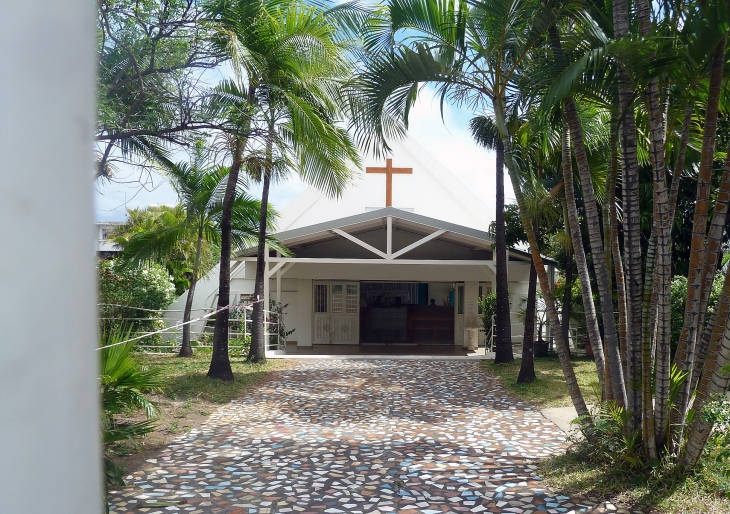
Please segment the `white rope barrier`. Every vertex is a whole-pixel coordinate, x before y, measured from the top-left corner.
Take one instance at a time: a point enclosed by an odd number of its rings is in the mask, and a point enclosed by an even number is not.
[[[177,329],[185,325],[203,320],[225,310],[236,309],[252,310],[254,304],[264,302],[260,298],[245,305],[239,304],[235,305],[219,306],[217,310],[186,322],[179,322],[172,326],[152,332],[123,341],[104,346],[97,348],[97,351],[108,348],[128,343],[133,341],[142,339],[154,335],[166,332],[173,329]],[[119,306],[155,312],[160,312],[154,310],[132,307],[119,305]],[[115,305],[113,304],[99,304],[102,305]]]
[[[119,307],[137,310],[149,312],[185,312],[181,309],[151,309],[136,307],[128,305],[119,304],[115,304],[99,303],[98,306],[102,306]],[[198,308],[194,309],[191,309],[191,311],[199,311],[212,310],[212,308]]]

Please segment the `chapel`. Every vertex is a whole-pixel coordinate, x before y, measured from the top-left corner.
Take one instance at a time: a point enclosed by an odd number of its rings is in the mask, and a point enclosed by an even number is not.
[[[496,266],[490,224],[494,216],[494,206],[483,201],[414,140],[392,143],[390,155],[385,159],[363,158],[363,167],[353,185],[339,198],[330,198],[313,188],[308,188],[281,211],[276,236],[294,255],[282,256],[270,249],[266,255],[264,305],[273,299],[286,306],[283,313],[286,328],[293,331],[285,344],[267,348],[267,356],[305,351],[334,352],[344,345],[361,350],[386,354],[390,352],[472,350],[484,343],[485,335],[480,330],[478,298],[494,289]],[[527,294],[531,256],[520,249],[508,249],[508,272],[513,343],[522,342],[523,325],[518,314]],[[256,248],[239,250],[231,263],[231,303],[252,301],[256,268]],[[216,267],[198,284],[193,305],[197,310],[217,306],[218,271]],[[554,262],[545,259],[550,278],[554,278]],[[185,293],[170,309],[183,309]]]

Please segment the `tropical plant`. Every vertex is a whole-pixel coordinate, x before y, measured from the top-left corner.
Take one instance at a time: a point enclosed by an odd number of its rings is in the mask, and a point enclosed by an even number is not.
[[[488,149],[496,151],[496,212],[494,225],[495,243],[493,251],[496,252],[496,270],[495,277],[496,281],[497,315],[500,319],[510,319],[510,311],[507,269],[507,241],[505,215],[504,168],[504,147],[495,123],[489,116],[479,116],[471,119],[470,126],[473,138],[481,145]],[[514,359],[512,347],[511,323],[502,323],[496,329],[495,364],[510,362]],[[523,363],[532,361],[523,359]],[[532,347],[528,345],[530,354]],[[534,366],[532,373],[534,378]]]
[[[220,243],[220,229],[223,189],[229,171],[227,167],[210,164],[206,150],[199,141],[189,163],[169,164],[165,166],[166,175],[177,192],[182,203],[174,208],[175,217],[160,216],[155,222],[122,241],[116,240],[123,249],[122,256],[136,262],[166,262],[170,255],[182,254],[188,266],[187,279],[189,284],[183,317],[183,331],[179,357],[193,356],[190,341],[190,320],[196,284],[212,267],[211,249],[217,249]],[[260,203],[245,192],[242,188],[237,188],[232,207],[231,238],[236,247],[249,247],[255,244],[259,230]],[[271,238],[266,241],[272,246],[286,252],[284,248]],[[276,213],[271,211],[267,221],[271,231]]]
[[[274,344],[285,345],[288,337],[295,332],[295,329],[287,330],[285,323],[285,310],[288,306],[288,304],[283,304],[273,299],[270,299],[269,312],[269,323],[275,328],[275,333],[270,336]]]
[[[131,208],[127,210],[127,219],[124,223],[114,228],[111,239],[117,248],[122,250],[118,256],[127,261],[136,261],[129,251],[124,251],[131,239],[138,239],[140,234],[162,230],[160,228],[178,226],[184,222],[187,216],[182,204],[172,206],[168,205],[152,205],[145,208]],[[165,267],[172,278],[175,288],[175,295],[179,296],[189,289],[195,251],[195,242],[193,238],[181,238],[157,255],[153,261]],[[205,243],[201,250],[201,269],[207,271],[211,269],[217,259],[218,248]]]
[[[100,333],[107,333],[123,325],[136,332],[149,332],[162,328],[161,311],[167,308],[175,297],[175,289],[169,274],[161,265],[155,264],[141,266],[122,260],[116,259],[97,262],[100,310]]]
[[[146,397],[146,393],[162,390],[163,384],[162,376],[159,370],[143,366],[133,353],[134,342],[123,343],[132,337],[133,332],[123,326],[116,326],[102,333],[100,356],[101,363],[100,376],[100,384],[102,408],[101,413],[102,438],[105,450],[104,459],[105,487],[125,485],[123,477],[124,469],[114,462],[111,449],[113,445],[123,442],[136,444],[139,439],[154,430],[156,411],[153,403]],[[144,412],[147,419],[135,422],[127,422],[121,417],[135,414],[139,409]]]
[[[305,181],[335,196],[340,194],[352,175],[350,165],[358,163],[358,154],[347,133],[339,124],[343,104],[338,92],[349,71],[343,47],[337,40],[336,26],[323,9],[301,1],[259,0],[212,1],[206,6],[217,31],[216,44],[229,55],[236,78],[219,89],[220,97],[227,100],[238,120],[238,127],[229,142],[233,158],[223,204],[221,260],[219,286],[219,304],[223,305],[229,298],[229,203],[245,161],[247,173],[263,182],[260,220],[266,220],[270,184],[292,169]],[[227,311],[216,317],[213,354],[209,376],[226,380],[233,378],[225,349],[227,326]],[[263,337],[264,305],[257,301],[253,306],[251,361],[263,360],[265,345]],[[254,297],[261,298],[266,274],[264,254],[267,250],[263,224],[259,234],[256,279]],[[257,130],[257,139],[250,137]]]
[[[478,298],[478,306],[483,329],[486,334],[494,334],[494,326],[498,320],[495,319],[496,311],[496,293],[489,293]]]

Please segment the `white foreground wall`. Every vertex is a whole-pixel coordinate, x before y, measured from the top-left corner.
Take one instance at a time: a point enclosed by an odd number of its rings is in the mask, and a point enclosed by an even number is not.
[[[0,360],[0,512],[11,514],[78,514],[102,512],[102,493],[96,336],[95,233],[93,219],[93,168],[92,147],[95,113],[95,20],[97,4],[94,0],[27,0],[3,3],[0,25],[0,157],[0,323],[3,327]]]

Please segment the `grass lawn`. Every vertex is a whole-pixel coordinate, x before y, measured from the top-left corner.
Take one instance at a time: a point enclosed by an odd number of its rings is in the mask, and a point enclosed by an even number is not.
[[[544,486],[559,494],[572,495],[586,495],[597,500],[609,499],[620,504],[628,505],[647,513],[683,514],[688,513],[730,513],[730,464],[727,457],[719,458],[723,449],[709,443],[697,474],[687,477],[683,476],[665,465],[649,470],[630,470],[599,454],[585,444],[577,443],[564,454],[540,461],[538,471],[544,479]],[[516,384],[521,361],[497,365],[487,361],[482,365],[485,371],[498,377],[503,385],[515,396],[541,408],[571,406],[561,367],[557,357],[535,359],[536,381],[525,385]],[[594,391],[598,384],[594,361],[582,358],[572,360],[580,387],[587,402],[595,405],[597,401]]]
[[[621,504],[629,504],[643,512],[669,514],[704,513],[711,514],[730,513],[730,499],[725,495],[730,494],[730,465],[725,458],[724,463],[714,461],[718,449],[710,445],[702,461],[700,471],[693,475],[686,477],[669,469],[658,468],[652,471],[631,471],[604,459],[596,458],[586,452],[570,451],[563,455],[546,459],[539,463],[538,471],[544,479],[544,484],[553,491],[568,495],[584,494],[597,499],[609,498]]]
[[[204,421],[220,405],[245,396],[246,390],[256,385],[272,371],[285,368],[291,365],[291,361],[272,359],[260,364],[253,364],[240,357],[231,357],[231,363],[235,379],[232,383],[208,379],[206,375],[210,361],[210,351],[196,349],[193,358],[179,358],[174,354],[142,354],[138,356],[142,363],[161,370],[166,386],[162,393],[148,395],[158,409],[157,429],[146,436],[140,444],[122,443],[114,447],[115,461],[126,468],[125,476],[135,471],[148,459],[168,445],[174,438],[187,432]],[[139,420],[144,418],[143,413],[134,413],[128,420]]]
[[[515,396],[531,403],[541,408],[552,407],[566,407],[572,405],[559,361],[557,357],[535,358],[536,381],[528,384],[518,385],[516,382],[522,359],[516,359],[510,363],[496,365],[489,361],[485,361],[483,369],[499,378],[501,383]],[[595,362],[586,358],[573,358],[573,364],[578,382],[584,397],[587,403],[596,403],[594,390],[597,390],[598,384]]]
[[[163,374],[166,385],[164,396],[174,400],[195,398],[210,403],[226,403],[242,395],[244,391],[257,383],[266,376],[270,371],[286,367],[291,363],[280,359],[271,359],[262,364],[251,363],[240,357],[231,357],[231,363],[235,378],[234,382],[223,382],[219,380],[211,380],[206,375],[208,371],[210,362],[210,351],[203,351],[196,348],[194,357],[188,358],[179,358],[171,354],[143,354],[139,357],[143,363],[161,369]]]

